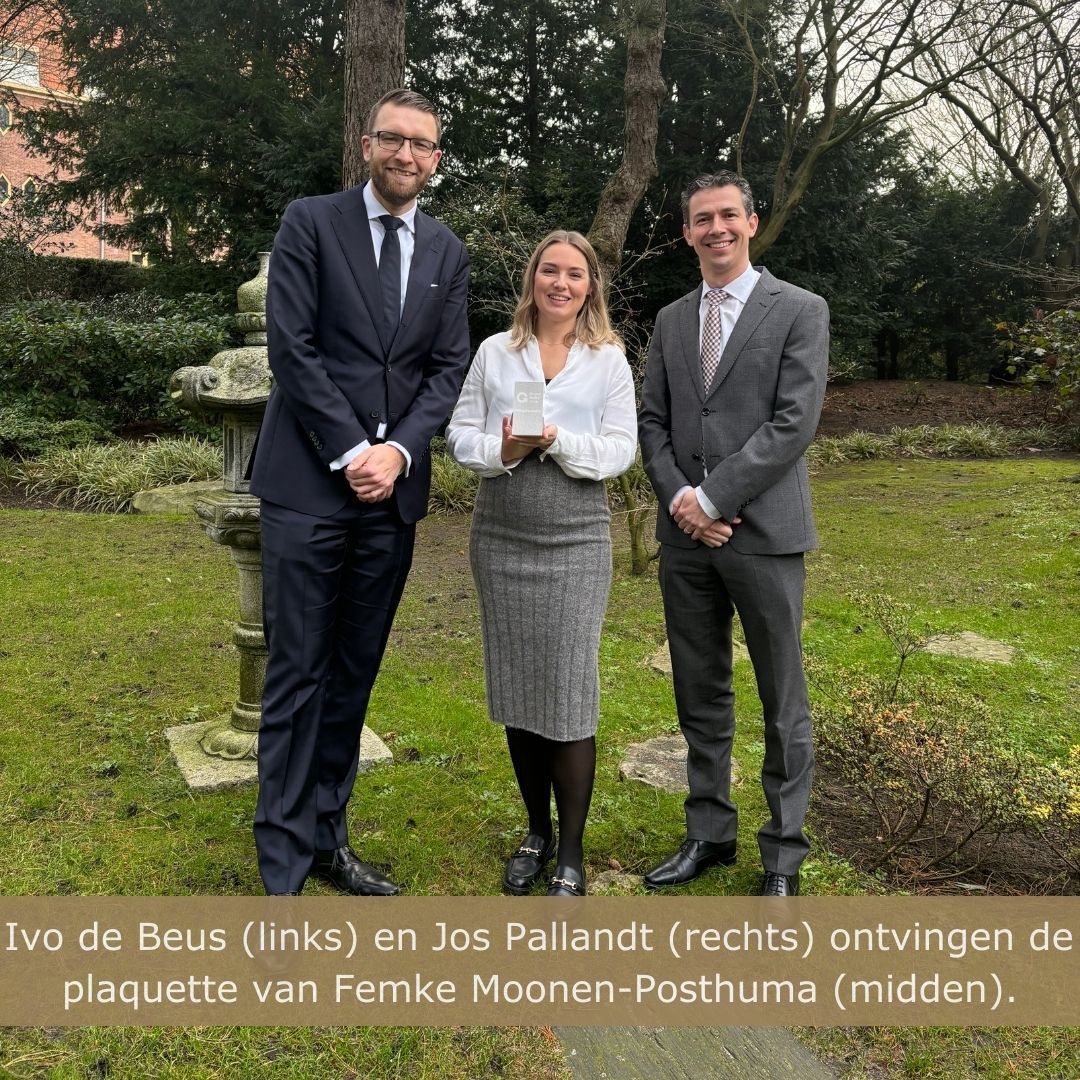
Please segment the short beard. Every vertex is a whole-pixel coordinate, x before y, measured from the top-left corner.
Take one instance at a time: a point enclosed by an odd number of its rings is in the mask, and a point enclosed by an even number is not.
[[[414,200],[425,185],[424,181],[419,182],[411,193],[402,197],[399,192],[388,188],[383,173],[370,170],[370,177],[373,187],[383,203],[389,208],[396,208],[407,205]]]

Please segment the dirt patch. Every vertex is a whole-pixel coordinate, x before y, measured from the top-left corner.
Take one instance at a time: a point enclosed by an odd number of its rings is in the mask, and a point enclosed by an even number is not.
[[[42,496],[29,496],[19,487],[7,480],[0,479],[0,509],[42,510],[61,509],[71,510],[70,506],[58,505],[53,499]]]
[[[821,436],[841,436],[859,430],[875,433],[886,433],[895,427],[992,422],[1008,428],[1022,428],[1051,421],[1055,400],[1051,394],[1012,387],[929,381],[864,380],[828,386],[817,434]]]
[[[1023,833],[1003,834],[989,832],[975,837],[955,855],[928,869],[932,853],[927,847],[917,848],[909,858],[900,853],[889,861],[887,867],[877,870],[877,861],[883,851],[876,818],[869,806],[820,765],[816,773],[810,814],[813,831],[821,847],[847,859],[858,869],[882,876],[890,891],[902,890],[925,895],[1077,895],[1080,891],[1080,879],[1067,873],[1059,860],[1035,837]],[[967,832],[966,822],[950,820],[950,828],[937,838],[945,852]]]

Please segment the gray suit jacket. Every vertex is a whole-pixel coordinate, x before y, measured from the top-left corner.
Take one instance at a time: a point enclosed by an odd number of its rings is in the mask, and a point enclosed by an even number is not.
[[[726,344],[711,388],[706,394],[701,374],[699,323],[700,287],[659,311],[649,351],[639,422],[639,435],[644,465],[659,500],[656,536],[661,542],[682,547],[697,546],[675,524],[667,510],[680,487],[700,485],[725,520],[743,517],[729,542],[734,549],[750,554],[783,554],[807,551],[817,546],[804,453],[816,430],[826,386],[829,344],[829,311],[823,298],[779,280],[764,270]]]

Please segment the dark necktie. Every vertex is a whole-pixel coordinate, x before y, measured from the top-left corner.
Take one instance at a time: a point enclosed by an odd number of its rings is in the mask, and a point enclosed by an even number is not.
[[[378,268],[383,297],[383,316],[388,338],[393,338],[400,320],[401,304],[401,254],[397,230],[404,224],[401,218],[387,214],[378,217],[385,230]]]

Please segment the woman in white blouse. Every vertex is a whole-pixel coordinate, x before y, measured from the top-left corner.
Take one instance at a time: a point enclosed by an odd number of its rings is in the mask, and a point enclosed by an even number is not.
[[[547,895],[585,895],[586,885],[582,842],[595,773],[595,735],[599,711],[598,646],[611,578],[610,518],[604,481],[628,469],[637,449],[634,383],[619,339],[610,325],[597,258],[589,242],[578,232],[555,231],[543,239],[530,258],[510,330],[487,339],[479,347],[447,431],[448,448],[457,461],[482,476],[473,518],[469,555],[481,607],[488,709],[492,720],[504,726],[511,758],[528,818],[528,833],[506,865],[502,888],[512,894],[527,895],[554,853],[558,857]],[[511,425],[515,382],[545,382],[543,434],[534,437],[514,436]],[[550,815],[554,792],[559,827],[556,835]]]

